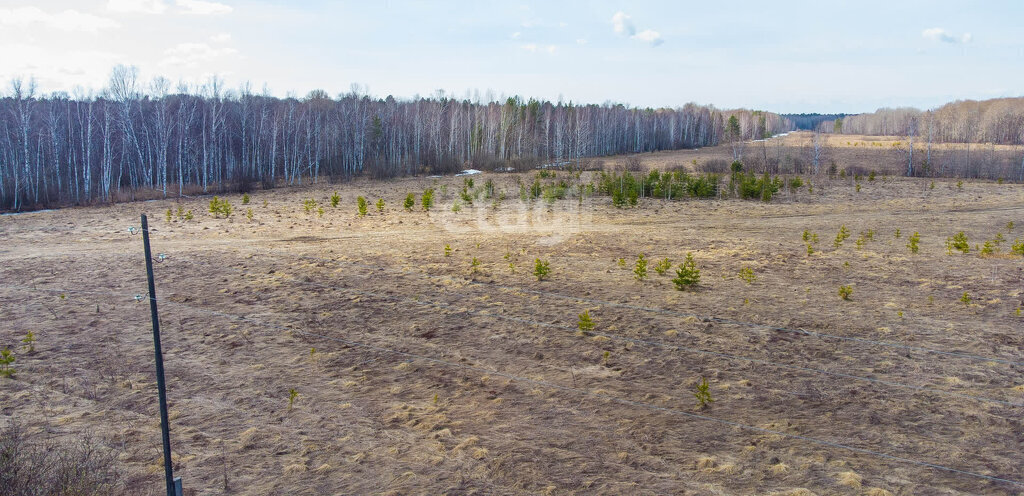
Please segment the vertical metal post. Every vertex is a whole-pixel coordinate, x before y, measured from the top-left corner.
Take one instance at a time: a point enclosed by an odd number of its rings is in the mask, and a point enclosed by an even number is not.
[[[171,452],[164,372],[155,287],[153,267],[153,262],[150,245],[147,217],[144,213],[141,217],[141,223],[147,272],[149,296],[153,332],[157,381],[161,422],[164,462],[166,490],[168,496],[176,496],[176,491],[171,456]]]

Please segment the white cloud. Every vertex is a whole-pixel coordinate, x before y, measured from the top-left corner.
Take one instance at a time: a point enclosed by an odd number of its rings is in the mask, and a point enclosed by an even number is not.
[[[621,11],[617,11],[612,18],[613,31],[620,36],[627,36],[632,39],[648,43],[652,46],[657,46],[665,42],[662,36],[658,31],[650,29],[645,29],[638,33],[636,27],[632,21],[631,16]]]
[[[584,38],[579,38],[581,39],[577,39],[576,42],[579,45],[584,45],[588,43],[588,40]]]
[[[208,15],[226,14],[234,11],[231,6],[220,3],[202,0],[176,0],[175,4],[187,14]]]
[[[649,43],[653,46],[657,46],[665,42],[664,40],[659,32],[649,29],[643,31],[636,34],[631,38]]]
[[[123,54],[113,53],[99,50],[49,49],[35,45],[22,43],[0,45],[0,53],[4,53],[4,63],[0,69],[0,80],[5,81],[15,77],[35,77],[42,88],[67,91],[77,86],[98,88],[105,84],[111,67],[124,58]]]
[[[621,11],[617,11],[612,18],[613,30],[616,34],[632,36],[636,33],[636,29],[631,20],[631,16],[628,15]]]
[[[521,36],[521,32],[517,32],[519,31],[515,32],[511,35],[512,40],[513,39],[519,39]]]
[[[537,51],[538,47],[536,44],[526,44],[521,46],[521,48],[527,51],[532,53]]]
[[[166,56],[159,64],[169,66],[189,66],[193,67],[202,62],[207,62],[217,58],[236,54],[238,50],[228,47],[214,48],[205,43],[181,43],[164,51]]]
[[[161,14],[166,11],[167,7],[163,0],[109,0],[107,4],[107,9],[115,12],[134,13],[157,14]]]
[[[225,43],[230,41],[232,37],[229,33],[220,33],[210,37],[210,41],[217,43]]]
[[[118,23],[110,19],[80,12],[76,10],[67,10],[57,13],[51,14],[33,6],[10,9],[0,9],[0,25],[14,25],[29,26],[35,24],[40,24],[50,28],[67,31],[82,31],[95,33],[103,29],[120,27]]]
[[[557,48],[555,45],[548,45],[545,49],[547,52],[552,54],[556,52]]]
[[[922,37],[934,41],[954,44],[959,43],[967,43],[971,42],[973,38],[971,33],[965,33],[961,36],[957,36],[945,30],[945,29],[936,27],[923,30],[922,33]]]

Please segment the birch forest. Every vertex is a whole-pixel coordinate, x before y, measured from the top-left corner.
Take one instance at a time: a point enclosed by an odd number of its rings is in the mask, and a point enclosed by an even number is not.
[[[821,132],[841,132],[847,134],[930,137],[933,141],[948,143],[991,143],[1005,145],[1024,145],[1024,98],[1002,98],[980,101],[968,100],[949,103],[932,110],[921,110],[914,108],[884,108],[872,113],[844,116],[838,126],[831,120],[818,125]]]
[[[162,77],[140,82],[136,68],[120,66],[113,69],[108,86],[99,92],[38,94],[33,80],[13,79],[0,101],[0,210],[19,210],[147,197],[280,186],[325,180],[343,180],[362,175],[380,178],[419,174],[439,174],[471,167],[484,169],[532,167],[542,163],[572,161],[589,157],[717,145],[723,136],[725,120],[736,114],[747,139],[764,130],[774,133],[789,130],[790,122],[774,114],[741,110],[725,112],[695,103],[672,109],[635,108],[620,104],[586,105],[511,97],[499,102],[449,98],[440,92],[431,97],[410,99],[374,98],[355,90],[334,98],[318,89],[301,98],[279,98],[253,91],[248,85],[228,90],[216,76],[199,86],[175,85]]]

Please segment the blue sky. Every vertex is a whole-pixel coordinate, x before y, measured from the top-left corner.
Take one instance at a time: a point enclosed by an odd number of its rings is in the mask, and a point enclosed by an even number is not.
[[[444,91],[450,95],[513,95],[598,103],[612,101],[641,106],[679,106],[691,101],[726,108],[743,107],[783,112],[863,112],[886,106],[932,107],[957,99],[1021,96],[1024,91],[1024,2],[869,1],[709,2],[507,2],[301,2],[174,0],[18,1],[0,0],[0,79],[35,75],[42,91],[102,88],[114,63],[136,64],[144,81],[158,75],[195,84],[216,73],[233,89],[246,80],[279,96],[302,95],[317,87],[336,94],[349,91],[353,82],[377,96],[411,97]]]

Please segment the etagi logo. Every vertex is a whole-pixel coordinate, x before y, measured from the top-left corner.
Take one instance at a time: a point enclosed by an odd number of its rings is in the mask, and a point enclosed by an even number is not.
[[[534,234],[545,236],[544,242],[551,244],[561,242],[570,235],[590,230],[593,225],[593,212],[596,205],[591,199],[568,198],[563,200],[548,201],[543,199],[522,201],[518,199],[504,201],[499,203],[464,206],[459,212],[434,210],[429,211],[429,218],[436,225],[451,233],[462,234]]]

